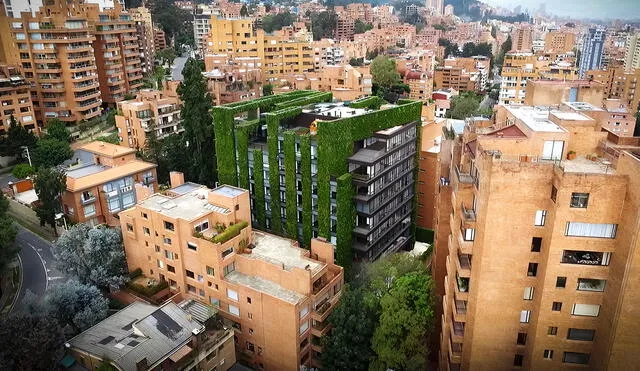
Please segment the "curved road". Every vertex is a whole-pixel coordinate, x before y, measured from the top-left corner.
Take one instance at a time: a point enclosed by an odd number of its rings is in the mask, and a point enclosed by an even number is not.
[[[46,290],[52,282],[58,282],[62,281],[62,276],[55,268],[56,261],[53,252],[53,245],[18,224],[18,233],[15,243],[19,244],[22,248],[19,254],[22,266],[23,281],[16,304],[13,309],[14,311],[21,308],[22,299],[28,290],[34,293],[39,298],[43,297]]]

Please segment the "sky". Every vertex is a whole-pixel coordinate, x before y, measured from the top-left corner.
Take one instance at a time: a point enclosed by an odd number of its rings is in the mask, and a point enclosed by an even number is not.
[[[620,18],[621,19],[640,19],[640,0],[559,0],[554,1],[546,1],[546,12],[560,16],[567,16],[575,18],[610,19]],[[500,6],[511,9],[520,4],[523,10],[528,8],[530,13],[534,13],[539,7],[542,2],[538,0],[481,0],[484,2],[493,6]]]

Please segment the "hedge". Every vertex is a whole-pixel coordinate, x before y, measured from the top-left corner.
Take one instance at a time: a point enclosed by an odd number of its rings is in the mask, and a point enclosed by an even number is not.
[[[162,290],[168,288],[168,282],[163,280],[152,286],[146,286],[130,282],[126,284],[126,287],[135,292],[147,297],[148,298],[152,298],[156,294]]]
[[[349,277],[351,267],[353,260],[352,238],[355,225],[356,212],[353,200],[354,192],[354,188],[352,184],[352,174],[346,173],[337,178],[336,200],[337,204],[336,217],[338,221],[336,232],[336,260],[337,264],[343,267],[345,271],[345,277]]]
[[[331,102],[333,98],[332,92],[316,92],[318,93],[308,95],[295,99],[275,104],[275,109],[280,109],[292,107],[300,107],[315,103],[326,102]]]
[[[215,243],[219,243],[221,244],[226,242],[239,235],[242,229],[248,226],[248,221],[242,221],[237,223],[230,225],[222,232],[212,238],[211,242]]]
[[[381,105],[385,103],[384,99],[377,96],[368,97],[353,101],[348,104],[349,107],[354,108],[362,108],[379,109]]]
[[[238,172],[238,187],[245,189],[249,189],[249,182],[248,147],[250,134],[259,128],[260,124],[260,120],[252,120],[254,121],[249,121],[236,125],[235,135],[236,137]]]
[[[296,154],[295,150],[296,136],[294,131],[285,131],[284,136],[283,148],[284,154],[285,178],[286,212],[286,233],[288,238],[294,239],[298,240],[297,211],[297,203]]]
[[[128,276],[132,280],[142,275],[142,273],[143,273],[141,268],[136,268],[136,269],[130,272]]]
[[[303,226],[302,231],[302,242],[305,247],[309,248],[312,237],[312,186],[311,163],[311,142],[309,134],[300,135],[301,170],[302,190],[302,222]]]
[[[371,137],[374,132],[409,122],[420,121],[422,103],[418,101],[411,101],[395,108],[375,111],[352,117],[329,121],[317,120],[318,161],[318,215],[319,235],[326,238],[330,238],[330,180],[348,172],[348,165],[347,158],[353,154],[353,142]]]
[[[262,150],[257,149],[253,151],[254,175],[254,207],[258,227],[266,227],[265,214],[266,216],[265,203],[264,178],[263,161],[263,154]]]

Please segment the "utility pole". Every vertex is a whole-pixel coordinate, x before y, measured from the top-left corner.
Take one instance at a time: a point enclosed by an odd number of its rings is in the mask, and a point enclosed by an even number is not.
[[[32,166],[32,162],[30,156],[29,150],[27,146],[21,146],[22,149],[26,150],[26,154],[28,159],[29,165]]]

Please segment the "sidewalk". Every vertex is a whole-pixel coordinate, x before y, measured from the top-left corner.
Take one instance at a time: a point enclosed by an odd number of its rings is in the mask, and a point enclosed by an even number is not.
[[[53,242],[56,238],[52,228],[48,227],[42,227],[38,218],[34,210],[13,200],[10,200],[8,213],[17,222],[27,229],[48,241]],[[60,233],[63,231],[59,228],[58,232]]]

